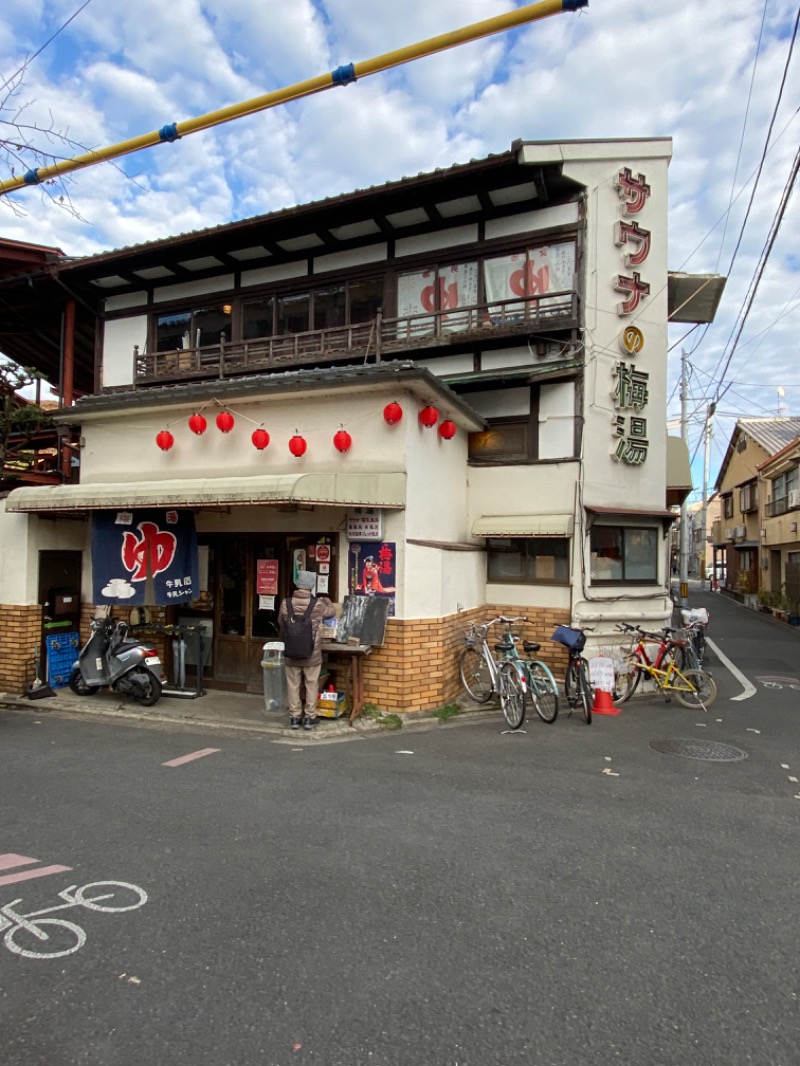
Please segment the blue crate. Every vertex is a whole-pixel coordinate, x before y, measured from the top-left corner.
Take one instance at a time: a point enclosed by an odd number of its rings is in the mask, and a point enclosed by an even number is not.
[[[78,657],[80,642],[79,634],[75,632],[63,632],[45,637],[47,656],[47,682],[52,688],[65,687],[68,683],[69,675],[73,665]]]

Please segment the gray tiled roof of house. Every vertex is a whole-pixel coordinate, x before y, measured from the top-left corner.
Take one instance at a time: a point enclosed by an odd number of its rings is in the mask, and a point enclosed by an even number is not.
[[[794,441],[800,434],[800,417],[785,417],[743,418],[738,420],[738,427],[745,432],[772,456]]]

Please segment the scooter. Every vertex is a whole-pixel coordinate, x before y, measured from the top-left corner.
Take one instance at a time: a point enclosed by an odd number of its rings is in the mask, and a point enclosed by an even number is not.
[[[81,650],[70,674],[68,682],[70,689],[79,696],[94,695],[100,688],[109,687],[120,694],[132,696],[145,706],[152,706],[160,699],[163,685],[167,682],[157,650],[128,637],[128,624],[122,621],[115,622],[110,616],[91,620],[91,637]]]

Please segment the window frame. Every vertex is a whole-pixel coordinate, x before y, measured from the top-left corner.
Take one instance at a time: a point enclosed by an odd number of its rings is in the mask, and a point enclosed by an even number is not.
[[[654,526],[597,522],[592,525],[589,535],[590,573],[590,582],[592,586],[626,585],[631,586],[651,586],[659,583],[659,564],[660,560],[659,537],[663,535],[661,530]],[[595,572],[596,562],[591,561],[596,549],[594,538],[601,531],[614,531],[622,534],[621,539],[620,558],[621,572],[618,576],[598,577]],[[642,533],[652,534],[653,540],[652,555],[653,577],[626,577],[626,568],[631,565],[627,560],[629,548],[626,543],[627,536]]]
[[[486,537],[486,584],[528,586],[540,586],[569,587],[571,583],[571,537],[517,536],[509,537]],[[562,554],[552,556],[557,560],[564,559],[566,566],[566,577],[558,576],[551,578],[537,576],[531,577],[526,576],[530,560],[546,554],[545,552],[530,553],[529,549],[533,546],[550,546],[555,543],[564,548]],[[493,542],[512,542],[518,542],[524,554],[521,567],[521,573],[517,575],[497,576],[492,574]],[[510,552],[501,553],[495,545],[494,550],[496,558],[513,554]]]

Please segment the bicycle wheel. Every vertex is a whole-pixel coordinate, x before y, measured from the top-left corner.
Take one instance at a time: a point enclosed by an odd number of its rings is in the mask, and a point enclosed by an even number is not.
[[[4,944],[12,953],[29,958],[58,958],[71,954],[80,949],[86,941],[85,931],[77,925],[64,919],[40,918],[27,923],[30,928],[23,925],[14,926],[5,934]],[[48,944],[51,950],[37,950]],[[48,931],[44,931],[44,926],[48,926]],[[33,930],[38,930],[39,936]]]
[[[467,693],[475,702],[483,704],[488,702],[494,691],[493,681],[489,667],[482,653],[474,647],[469,646],[462,651],[459,661],[459,670],[462,683]]]
[[[108,913],[116,913],[136,909],[144,905],[148,899],[147,893],[137,886],[129,883],[110,881],[101,881],[87,884],[79,888],[71,895],[75,903],[90,910]],[[87,899],[86,893],[92,893]],[[95,889],[100,891],[95,895]],[[129,894],[136,898],[131,899]]]
[[[530,693],[534,709],[544,722],[551,724],[555,722],[558,714],[558,688],[551,672],[546,664],[536,661],[529,666],[530,688]]]
[[[717,693],[716,682],[712,676],[700,670],[688,670],[683,672],[675,680],[682,685],[684,681],[689,683],[692,687],[692,691],[686,691],[678,688],[666,690],[674,694],[680,704],[691,709],[708,707],[715,700]]]
[[[576,702],[577,686],[578,686],[576,669],[576,660],[570,658],[564,677],[564,689],[566,700],[571,708],[575,706]]]
[[[625,667],[631,667],[628,671],[618,677],[614,697],[614,702],[618,703],[622,703],[628,700],[636,690],[640,677],[640,672],[634,662],[628,662]]]
[[[498,692],[501,709],[508,726],[513,730],[519,729],[524,722],[525,712],[525,685],[521,676],[520,669],[515,663],[508,661],[501,664],[498,675]]]
[[[582,707],[583,715],[587,725],[591,724],[592,720],[592,712],[593,694],[589,679],[588,664],[585,659],[581,658],[577,661],[577,671],[579,691],[579,699]]]

